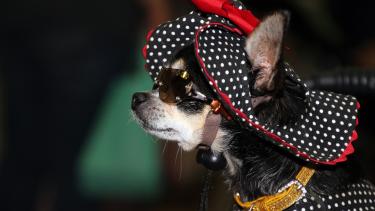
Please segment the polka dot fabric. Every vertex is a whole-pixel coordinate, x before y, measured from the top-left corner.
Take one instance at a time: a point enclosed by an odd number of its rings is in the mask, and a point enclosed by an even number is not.
[[[248,115],[252,115],[251,111],[250,100],[251,95],[250,90],[248,74],[250,70],[245,51],[242,49],[246,38],[238,34],[234,34],[223,25],[218,23],[209,25],[200,32],[198,32],[198,39],[196,44],[196,48],[199,49],[197,53],[197,57],[200,58],[203,71],[211,78],[210,81],[216,85],[215,90],[216,91],[220,92],[223,98],[229,98],[230,102],[228,101],[234,108],[237,108]]]
[[[305,89],[305,95],[306,109],[295,124],[289,125],[269,125],[258,120],[254,114],[251,104],[251,96],[249,75],[251,68],[244,48],[246,37],[237,27],[228,20],[213,14],[205,14],[195,11],[187,15],[161,25],[154,30],[149,36],[144,51],[146,59],[146,66],[152,79],[155,80],[160,70],[170,62],[172,55],[188,45],[195,45],[196,57],[207,80],[217,94],[217,97],[236,121],[257,132],[266,139],[281,147],[285,148],[298,157],[316,163],[333,165],[346,160],[347,155],[354,152],[352,143],[357,137],[355,130],[357,123],[356,117],[359,106],[354,97],[328,92],[309,90],[289,65],[285,64],[285,72],[290,79]],[[236,5],[242,8],[241,4],[236,1]]]
[[[343,210],[350,211],[358,211],[375,210],[375,188],[369,181],[364,180],[360,182],[355,184],[351,184],[345,187],[338,188],[334,194],[327,196],[306,194],[306,196],[298,201],[291,207],[286,210],[290,211],[300,211],[323,210],[332,210],[339,211]]]

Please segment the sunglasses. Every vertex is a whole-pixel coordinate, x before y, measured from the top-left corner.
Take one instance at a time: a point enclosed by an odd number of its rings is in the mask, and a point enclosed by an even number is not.
[[[191,76],[187,70],[176,69],[170,68],[165,68],[160,71],[153,89],[158,88],[159,93],[159,97],[163,102],[170,103],[179,103],[183,101],[190,100],[197,100],[209,103],[209,99],[203,94],[196,90],[196,89]]]
[[[159,98],[164,102],[173,104],[177,104],[183,101],[192,100],[197,100],[201,101],[210,105],[213,113],[223,115],[226,119],[231,120],[232,118],[225,110],[221,105],[219,101],[214,99],[210,99],[196,89],[192,77],[187,70],[168,68],[163,68],[159,73],[153,88],[154,89],[158,88],[159,94]]]

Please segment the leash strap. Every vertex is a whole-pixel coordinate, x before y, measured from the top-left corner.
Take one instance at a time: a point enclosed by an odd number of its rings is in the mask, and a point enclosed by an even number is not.
[[[204,182],[203,187],[201,193],[200,204],[199,211],[207,211],[208,209],[208,196],[210,188],[211,183],[212,171],[210,170],[209,169],[204,177]]]
[[[213,111],[210,111],[207,116],[206,119],[202,135],[202,141],[201,143],[208,146],[211,146],[215,139],[219,128],[219,124],[220,124],[222,118],[221,115],[215,114],[214,115]]]

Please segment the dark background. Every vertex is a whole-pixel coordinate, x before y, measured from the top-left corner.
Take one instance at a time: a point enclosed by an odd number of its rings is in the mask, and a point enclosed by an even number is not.
[[[135,60],[140,57],[140,47],[147,30],[165,21],[183,14],[193,8],[187,0],[122,0],[90,1],[4,0],[0,2],[0,211],[6,211],[89,210],[107,211],[118,210],[194,210],[198,207],[201,182],[205,170],[194,163],[194,153],[185,153],[181,165],[185,166],[181,176],[178,169],[183,167],[170,163],[170,158],[174,159],[177,147],[173,144],[168,144],[169,150],[160,157],[163,162],[164,180],[162,194],[153,200],[140,199],[130,199],[126,197],[89,197],[82,194],[77,186],[76,163],[99,108],[108,91],[108,86],[119,76],[130,76],[137,70],[141,71]],[[293,15],[286,41],[287,49],[285,55],[288,60],[304,78],[330,73],[343,71],[349,67],[363,71],[375,71],[374,7],[370,1],[359,0],[355,1],[323,0],[306,1],[294,0],[249,0],[245,2],[259,18],[277,9],[289,9]],[[375,143],[372,119],[374,115],[374,99],[369,95],[358,96],[362,106],[359,129],[360,141],[355,144],[362,156],[362,165],[372,181],[375,181],[375,171],[372,165],[375,160],[373,153]],[[218,173],[214,180],[214,189],[210,196],[211,209],[228,210],[230,199]]]

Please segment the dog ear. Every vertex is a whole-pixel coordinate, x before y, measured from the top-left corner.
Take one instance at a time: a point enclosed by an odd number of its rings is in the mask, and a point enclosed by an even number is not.
[[[247,53],[248,58],[252,65],[252,72],[257,71],[257,75],[254,84],[253,88],[257,90],[262,92],[273,91],[275,87],[275,77],[277,74],[277,64],[279,61],[282,51],[283,45],[283,41],[284,33],[287,27],[289,20],[289,12],[285,11],[281,11],[283,12],[278,12],[266,17],[250,35],[247,39],[245,49]]]

